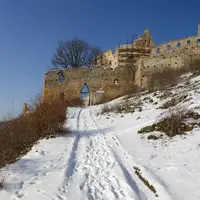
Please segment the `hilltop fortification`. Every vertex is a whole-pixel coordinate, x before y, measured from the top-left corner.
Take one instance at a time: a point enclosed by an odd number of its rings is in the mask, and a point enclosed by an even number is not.
[[[48,102],[58,98],[67,99],[82,98],[86,105],[99,103],[104,99],[113,99],[129,92],[135,88],[135,84],[140,89],[148,88],[150,77],[154,72],[162,70],[166,68],[180,68],[189,66],[192,59],[200,58],[200,25],[198,25],[198,32],[197,36],[193,36],[167,42],[156,46],[148,29],[140,36],[130,44],[119,45],[114,52],[111,50],[106,51],[97,57],[94,62],[92,68],[73,68],[63,69],[62,71],[56,70],[51,70],[45,74],[43,92],[43,101]],[[60,73],[63,76],[60,78]]]

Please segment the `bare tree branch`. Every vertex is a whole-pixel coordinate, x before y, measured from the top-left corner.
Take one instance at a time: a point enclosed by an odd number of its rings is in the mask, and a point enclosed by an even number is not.
[[[91,46],[86,42],[82,40],[78,39],[74,39],[70,41],[61,41],[59,42],[56,54],[53,56],[52,60],[52,64],[57,68],[62,68],[75,67],[73,68],[82,67],[91,67],[92,63],[94,60],[101,52],[100,48],[95,47]]]

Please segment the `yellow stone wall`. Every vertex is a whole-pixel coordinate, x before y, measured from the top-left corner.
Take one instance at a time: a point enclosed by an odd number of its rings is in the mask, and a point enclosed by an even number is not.
[[[120,45],[115,51],[109,50],[98,56],[93,67],[89,69],[88,68],[66,69],[63,70],[65,78],[65,82],[60,84],[56,70],[47,72],[45,76],[43,91],[43,101],[48,102],[60,97],[60,94],[64,93],[65,100],[66,99],[80,98],[80,90],[86,82],[90,90],[90,104],[100,103],[102,99],[113,99],[124,94],[128,91],[131,91],[134,86],[137,85],[139,89],[143,89],[148,88],[148,84],[152,73],[168,68],[177,68],[188,67],[191,59],[200,59],[200,25],[198,25],[198,35],[168,42],[157,46],[156,47],[147,28],[144,32],[143,35],[138,38],[131,44]],[[135,59],[131,67],[126,64],[128,63],[120,61],[129,57],[131,55]],[[97,90],[103,90],[105,94],[97,94]],[[113,82],[118,79],[118,86]]]

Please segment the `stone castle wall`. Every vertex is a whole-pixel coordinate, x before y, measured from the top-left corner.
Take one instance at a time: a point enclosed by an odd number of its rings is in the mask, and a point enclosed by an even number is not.
[[[171,68],[175,69],[182,68],[188,68],[189,64],[191,61],[191,59],[200,59],[200,36],[197,36],[193,37],[189,37],[182,39],[168,42],[160,45],[155,48],[152,49],[151,54],[148,58],[144,58],[138,61],[136,65],[137,67],[137,72],[136,76],[140,76],[136,78],[137,82],[135,83],[141,88],[147,88],[149,83],[149,78],[154,72],[163,70],[166,68]],[[138,71],[139,69],[140,73]]]
[[[57,71],[50,71],[46,73],[45,77],[45,81],[43,91],[43,102],[48,102],[58,98],[64,94],[64,98],[70,100],[76,98],[80,98],[80,93],[81,89],[84,85],[86,83],[90,90],[90,104],[94,104],[102,101],[102,99],[113,99],[122,95],[129,89],[133,86],[134,82],[133,77],[134,79],[134,74],[127,68],[121,68],[119,67],[114,70],[110,69],[105,69],[101,67],[94,67],[90,69],[86,68],[68,69],[63,70],[65,80],[62,84],[58,78]],[[104,93],[98,94],[97,91],[104,91]],[[116,80],[118,83],[116,86]]]
[[[178,54],[187,53],[188,50],[192,50],[196,51],[193,53],[199,53],[200,41],[200,36],[192,36],[194,37],[189,37],[182,39],[172,41],[164,43],[164,44],[159,45],[152,49],[152,51],[150,57],[151,58],[162,56],[173,57],[177,55]]]
[[[126,44],[118,46],[115,50],[114,53],[111,49],[109,50],[104,52],[96,58],[95,62],[95,66],[101,66],[106,69],[106,68],[110,68],[114,69],[120,66],[126,66],[132,64],[134,64],[138,60],[143,57],[147,57],[151,54],[151,50],[154,45],[154,43],[148,29],[147,28],[141,36],[140,36],[130,44]]]
[[[50,71],[45,74],[45,78],[43,90],[43,101],[48,102],[56,98],[64,97],[66,99],[80,98],[80,93],[81,89],[86,82],[90,90],[90,104],[94,104],[102,101],[102,99],[113,99],[124,94],[128,91],[135,87],[135,85],[142,89],[148,88],[149,81],[152,74],[157,71],[161,71],[167,68],[172,68],[176,69],[184,67],[187,68],[192,59],[200,59],[200,25],[198,25],[198,36],[189,37],[182,39],[172,41],[156,46],[155,46],[148,29],[132,44],[122,45],[115,49],[115,53],[109,50],[97,57],[94,67],[90,68],[78,68],[76,69],[72,68],[63,70],[65,80],[62,84],[58,79],[57,71]],[[131,69],[127,65],[128,62],[125,62],[129,57],[134,58]],[[97,91],[104,91],[100,95]],[[116,81],[119,83],[116,85]]]

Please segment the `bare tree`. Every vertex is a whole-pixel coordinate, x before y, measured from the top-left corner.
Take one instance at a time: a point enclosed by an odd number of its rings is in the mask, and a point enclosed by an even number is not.
[[[68,41],[61,41],[59,42],[56,54],[53,56],[52,60],[52,64],[57,68],[62,68],[75,67],[73,68],[82,67],[91,67],[91,65],[96,56],[98,56],[101,52],[101,51],[98,47],[94,47],[90,45],[86,42],[82,40],[78,39],[75,38],[75,39]]]

